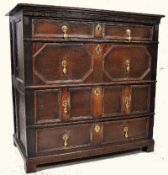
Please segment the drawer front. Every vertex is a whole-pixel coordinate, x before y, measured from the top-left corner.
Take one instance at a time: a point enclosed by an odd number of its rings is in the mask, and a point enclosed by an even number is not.
[[[105,144],[109,143],[113,143],[129,141],[131,140],[132,141],[138,139],[144,139],[148,137],[149,131],[149,119],[147,118],[141,118],[137,119],[123,120],[118,121],[106,122],[103,125],[103,143]]]
[[[95,86],[91,87],[84,87],[70,88],[67,90],[68,96],[66,93],[63,96],[64,101],[67,102],[67,106],[62,106],[62,113],[63,119],[67,121],[78,120],[94,119],[104,117],[112,117],[120,115],[124,115],[124,102],[123,104],[124,98],[124,86]]]
[[[144,114],[150,112],[151,92],[151,85],[136,85],[124,86],[111,86],[77,87],[54,89],[38,90],[34,91],[34,99],[35,119],[35,123],[49,123],[58,122],[73,121],[93,119],[105,117],[113,117],[136,114]]]
[[[32,30],[32,37],[35,38],[58,38],[62,39],[75,38],[94,38],[94,23],[84,22],[80,22],[74,21],[76,22],[70,21],[63,21],[48,19],[33,19],[32,24],[33,29]]]
[[[133,26],[127,25],[129,26],[119,25],[111,25],[106,24],[105,27],[105,38],[117,40],[125,40],[129,41],[134,40],[141,40],[139,41],[146,40],[152,40],[153,36],[153,27],[151,26],[134,25]]]
[[[66,43],[62,44],[50,43],[33,43],[33,84],[37,85],[44,84],[67,83],[87,83],[100,82],[98,83],[114,81],[133,80],[147,80],[151,79],[151,72],[152,59],[154,51],[153,47],[134,45],[121,45],[99,44],[76,44],[72,43],[70,44]]]
[[[92,110],[93,106],[92,95],[92,88],[90,87],[81,87],[79,88],[70,88],[69,91],[70,95],[69,96],[70,101],[69,110],[69,116],[70,120],[74,120],[87,119],[92,118]]]
[[[33,78],[34,84],[45,84],[64,83],[68,83],[81,82],[87,79],[92,74],[93,70],[93,57],[88,51],[83,44],[51,44],[47,43],[49,44],[34,44],[33,65]]]
[[[61,122],[77,120],[81,120],[92,119],[93,117],[93,105],[92,92],[92,88],[90,87],[80,87],[76,88],[68,88],[70,89],[64,88],[56,89],[36,90],[34,93],[34,99],[35,119],[35,123],[39,124],[42,123],[50,123]]]
[[[151,85],[130,85],[125,87],[125,94],[123,99],[124,107],[124,113],[128,115],[133,114],[143,114],[151,112],[153,112],[154,111],[150,111],[151,95]]]
[[[35,118],[35,122],[39,124],[39,123],[43,123],[60,122],[61,120],[61,104],[60,106],[61,100],[61,90],[59,89],[51,89],[47,90],[38,90],[34,92],[34,100]]]
[[[131,109],[130,113],[135,114],[142,113],[146,113],[150,111],[150,104],[151,90],[151,86],[149,85],[132,85],[130,91],[131,89]]]
[[[85,147],[90,145],[91,143],[91,139],[90,135],[91,131],[91,127],[90,124],[82,124],[80,125],[65,126],[59,127],[49,128],[37,129],[36,132],[36,151],[37,153],[44,152],[50,152],[60,150],[64,150],[81,147]]]
[[[65,151],[81,148],[97,145],[115,143],[123,143],[128,141],[132,141],[140,139],[147,139],[149,135],[149,125],[150,119],[148,118],[138,118],[136,119],[132,119],[113,121],[93,123],[91,124],[82,124],[66,126],[59,127],[47,128],[36,129],[36,153],[38,154],[48,152],[60,151],[61,150],[67,152]]]
[[[103,91],[104,91],[103,98],[103,116],[107,117],[109,116],[113,116],[120,115],[124,114],[123,97],[124,99],[124,86],[104,86]]]
[[[150,78],[151,68],[151,56],[146,47],[144,46],[140,46],[120,45],[113,45],[104,56],[104,64],[103,69],[104,73],[111,81],[124,80],[137,80],[148,79]]]
[[[59,39],[82,39],[89,38],[91,39],[96,38],[100,38],[118,40],[129,40],[127,41],[136,40],[142,41],[147,40],[152,40],[153,36],[153,27],[151,26],[137,25],[109,24],[99,23],[87,22],[69,21],[65,21],[50,19],[33,19],[32,22],[32,36],[33,38],[50,39],[58,38]]]

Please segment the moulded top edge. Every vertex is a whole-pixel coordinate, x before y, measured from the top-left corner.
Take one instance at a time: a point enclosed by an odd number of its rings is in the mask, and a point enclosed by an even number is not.
[[[99,14],[107,15],[122,16],[138,16],[156,18],[160,18],[165,17],[164,15],[156,14],[137,13],[131,12],[115,11],[99,9],[84,8],[74,7],[61,6],[45,5],[33,4],[23,3],[19,3],[10,11],[5,15],[10,16],[11,16],[15,14],[17,12],[23,9],[24,10],[26,10],[26,12],[40,12],[45,11],[49,12],[58,11],[58,10],[64,12],[69,12],[67,11],[76,12],[85,12]]]

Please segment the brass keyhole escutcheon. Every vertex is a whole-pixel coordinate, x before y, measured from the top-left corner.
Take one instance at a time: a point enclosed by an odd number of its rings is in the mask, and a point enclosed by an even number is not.
[[[67,74],[67,61],[65,60],[63,60],[62,63],[63,70],[62,70],[64,74]]]
[[[98,96],[101,94],[101,89],[98,87],[94,89],[94,93],[97,97]]]
[[[100,132],[100,128],[101,129],[99,124],[96,124],[95,127],[95,132],[98,133]]]
[[[96,29],[96,33],[100,33],[102,29],[101,25],[99,24],[97,24]]]
[[[67,114],[68,112],[68,101],[66,100],[65,99],[62,103],[64,113]]]
[[[101,51],[101,46],[98,44],[96,47],[96,53],[99,55]]]
[[[131,39],[131,29],[126,29],[126,33],[128,37],[128,41],[131,41],[132,37]]]
[[[124,127],[123,132],[124,130],[124,137],[126,138],[130,137],[128,135],[128,127]]]
[[[126,68],[126,72],[129,73],[130,71],[130,60],[128,58],[125,62]]]
[[[63,25],[61,29],[62,29],[63,34],[63,38],[66,39],[67,39],[68,35],[67,36],[68,26],[64,25]]]
[[[129,97],[126,96],[125,99],[125,106],[128,111],[129,108]]]
[[[68,142],[69,136],[67,133],[63,135],[62,138],[64,142],[64,146],[67,147],[68,146]]]

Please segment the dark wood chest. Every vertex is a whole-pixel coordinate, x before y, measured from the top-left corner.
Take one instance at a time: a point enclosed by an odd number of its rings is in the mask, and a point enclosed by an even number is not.
[[[13,94],[14,116],[14,142],[20,150],[24,158],[26,171],[31,172],[36,171],[37,166],[51,163],[88,157],[137,149],[141,149],[148,152],[154,149],[153,131],[157,56],[159,23],[162,15],[142,14],[100,10],[23,4],[18,4],[13,10],[9,12],[10,20],[11,50]]]

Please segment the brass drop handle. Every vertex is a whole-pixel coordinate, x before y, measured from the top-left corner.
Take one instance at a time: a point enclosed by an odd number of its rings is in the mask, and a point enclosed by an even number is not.
[[[62,63],[63,70],[62,70],[64,74],[67,74],[67,61],[65,60],[63,60]]]
[[[128,135],[128,127],[124,127],[123,132],[124,130],[124,137],[126,138],[130,137]]]
[[[126,72],[129,73],[130,71],[130,60],[126,60],[125,62],[126,68]]]
[[[131,36],[131,29],[126,29],[126,33],[128,37],[128,41],[131,41],[132,37]]]
[[[98,133],[99,133],[101,128],[100,129],[100,125],[96,124],[94,130],[95,128],[95,132]]]
[[[68,101],[66,100],[65,99],[62,103],[64,114],[67,114],[68,112]]]
[[[64,146],[67,147],[68,146],[68,142],[69,136],[66,132],[62,137],[62,138],[64,142]]]
[[[126,109],[129,109],[129,97],[126,96],[125,99],[125,105]]]
[[[67,36],[68,27],[65,25],[62,26],[63,38],[66,39],[67,39],[68,35]]]

